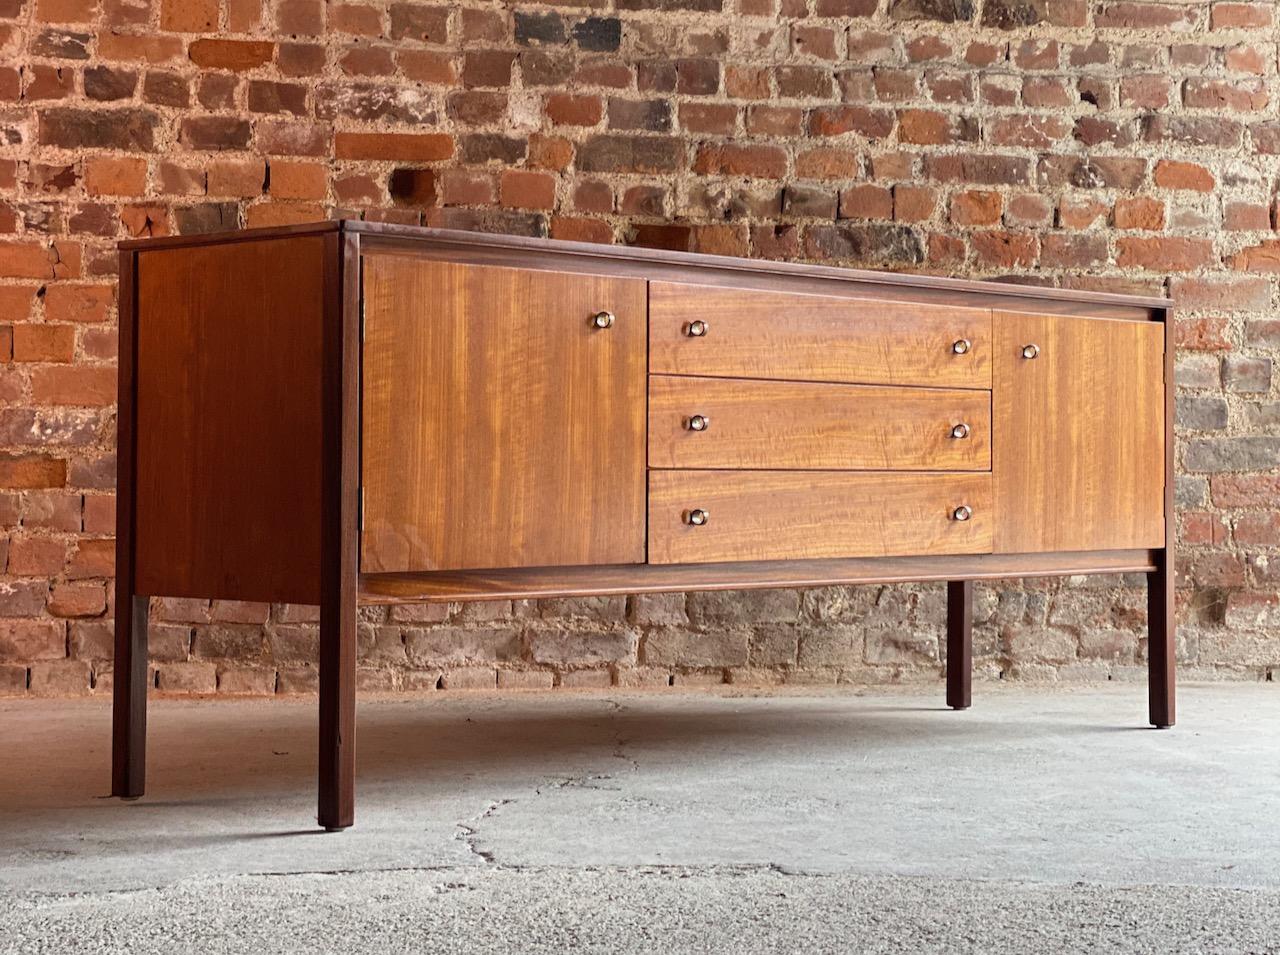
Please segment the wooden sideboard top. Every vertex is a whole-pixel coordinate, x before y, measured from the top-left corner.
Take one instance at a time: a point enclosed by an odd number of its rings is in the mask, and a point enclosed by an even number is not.
[[[1174,306],[1170,298],[1040,286],[995,280],[958,279],[915,273],[867,270],[824,265],[737,257],[474,232],[342,219],[303,224],[200,234],[120,241],[120,250],[138,251],[279,238],[338,231],[404,243],[421,242],[454,249],[492,250],[508,256],[539,253],[600,264],[609,262],[744,272],[756,277],[769,276],[820,279],[910,290],[928,290],[936,294],[950,292],[965,298],[975,295],[1076,304],[1089,309],[1142,310],[1159,313]]]

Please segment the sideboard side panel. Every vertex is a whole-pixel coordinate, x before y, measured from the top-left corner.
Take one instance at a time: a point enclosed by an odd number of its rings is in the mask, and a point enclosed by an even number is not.
[[[337,308],[337,264],[333,243],[323,234],[265,240],[144,250],[137,255],[137,591],[145,594],[306,603],[319,603],[322,445],[322,353],[326,312]]]
[[[1110,321],[1079,317],[996,312],[993,372],[993,469],[996,511],[995,552],[999,554],[1164,547],[1165,543],[1165,457],[1164,324],[1157,322]],[[1035,357],[1023,357],[1023,349],[1034,346]]]

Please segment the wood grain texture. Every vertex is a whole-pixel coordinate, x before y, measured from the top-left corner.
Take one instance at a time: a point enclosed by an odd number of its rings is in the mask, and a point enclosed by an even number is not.
[[[1052,554],[939,556],[716,563],[692,565],[629,565],[561,568],[554,567],[403,574],[361,575],[360,603],[373,605],[409,602],[443,602],[603,596],[620,594],[779,588],[806,588],[827,586],[953,580],[962,576],[968,580],[1059,576],[1083,574],[1146,573],[1153,569],[1153,552],[1145,550]]]
[[[810,295],[653,281],[650,286],[650,368],[653,373],[990,389],[991,317],[988,309],[929,306],[907,302],[873,302],[843,297]],[[688,325],[696,319],[708,323],[706,335],[689,336]],[[955,354],[952,344],[962,339],[971,343],[967,354]]]
[[[992,550],[991,477],[984,473],[780,471],[745,472],[693,470],[649,472],[649,562],[656,564],[949,554],[980,554]],[[711,517],[703,527],[685,523],[691,509],[704,509]],[[953,520],[953,509],[966,504],[973,511],[970,521]]]
[[[400,255],[365,256],[365,324],[362,462],[365,510],[361,565],[365,572],[633,562],[644,561],[645,283],[637,280],[441,263]],[[590,319],[603,309],[617,316],[611,328],[594,329]]]
[[[319,603],[321,484],[321,344],[326,292],[324,235],[140,251],[138,255],[136,569],[137,593],[303,603]]]
[[[1158,323],[1106,321],[997,312],[993,404],[996,552],[1007,553],[1159,547],[1164,544],[1165,451],[1164,326]],[[1034,343],[1040,350],[1036,359],[1024,359],[1021,349]]]
[[[990,392],[977,391],[654,375],[649,382],[649,467],[656,468],[963,470],[990,470]],[[706,419],[705,430],[693,430],[689,423],[696,414]],[[969,428],[966,438],[952,437],[952,428],[963,423]]]

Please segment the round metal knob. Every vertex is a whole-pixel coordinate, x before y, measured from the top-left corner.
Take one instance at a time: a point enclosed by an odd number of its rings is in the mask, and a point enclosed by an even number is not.
[[[954,509],[952,517],[957,521],[968,521],[972,515],[972,511],[970,507],[966,505],[960,505]]]
[[[961,355],[967,354],[971,348],[971,342],[967,339],[962,338],[954,342],[952,346],[952,350],[954,354]]]
[[[614,324],[615,316],[610,311],[599,311],[592,318],[592,325],[598,329],[605,329],[609,328]]]
[[[709,428],[709,418],[700,414],[696,414],[688,418],[687,423],[687,428],[692,431],[698,432],[705,431]]]
[[[952,438],[959,439],[963,439],[968,437],[970,433],[970,427],[965,423],[961,422],[953,426],[950,433]]]
[[[703,320],[695,320],[688,323],[686,327],[686,334],[691,337],[702,337],[707,334],[709,327],[707,322]]]
[[[687,512],[685,519],[690,526],[702,526],[707,524],[709,520],[709,513],[703,509],[697,508]]]
[[[1021,351],[1022,357],[1025,359],[1034,359],[1039,355],[1040,351],[1039,346],[1035,344],[1024,345]]]

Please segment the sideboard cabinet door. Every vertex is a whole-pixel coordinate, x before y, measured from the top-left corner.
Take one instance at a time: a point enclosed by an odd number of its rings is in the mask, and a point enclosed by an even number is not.
[[[996,553],[1098,550],[1164,546],[1164,326],[1160,323],[996,312],[993,369],[993,469],[996,511]]]
[[[645,560],[646,282],[635,279],[453,263],[397,254],[366,255],[363,267],[365,322],[362,369],[362,484],[365,497],[360,568],[364,573],[629,563]]]

